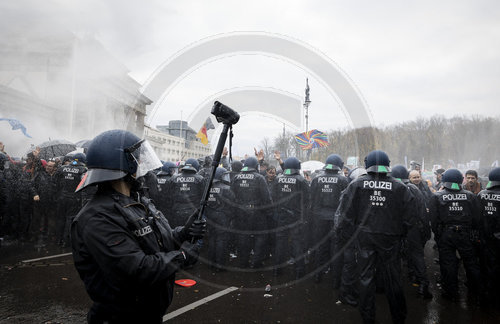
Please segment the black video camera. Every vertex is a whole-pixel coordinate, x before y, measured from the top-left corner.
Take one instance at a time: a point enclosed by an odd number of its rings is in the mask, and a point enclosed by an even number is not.
[[[229,107],[215,100],[211,113],[216,117],[217,121],[217,122],[225,124],[233,125],[237,123],[239,121],[240,115],[235,111]]]

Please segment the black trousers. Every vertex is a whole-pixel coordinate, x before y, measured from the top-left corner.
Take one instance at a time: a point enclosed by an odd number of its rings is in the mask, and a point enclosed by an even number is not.
[[[429,282],[426,271],[424,256],[424,247],[425,241],[423,244],[421,234],[419,229],[415,227],[409,230],[406,240],[408,270],[416,277],[417,281],[420,285],[428,286]]]
[[[313,248],[315,251],[315,264],[316,270],[321,269],[322,271],[326,269],[330,264],[332,260],[333,255],[335,246],[335,237],[333,229],[334,224],[333,220],[316,219],[314,222],[314,234],[315,240]]]
[[[359,232],[357,239],[358,249],[358,263],[360,275],[360,293],[359,308],[362,318],[365,323],[374,323],[376,311],[375,306],[375,297],[376,293],[375,274],[377,266],[383,279],[383,283],[386,296],[388,300],[392,318],[394,323],[403,323],[406,317],[407,311],[406,303],[401,281],[400,249],[401,245],[401,238],[397,236]]]
[[[458,292],[458,273],[459,261],[455,253],[458,251],[463,262],[468,280],[470,289],[472,288],[481,289],[480,270],[479,265],[470,237],[470,231],[464,230],[457,231],[450,229],[445,229],[441,234],[438,246],[439,246],[440,265],[441,277],[445,292],[451,295],[456,295]]]
[[[304,273],[305,269],[305,259],[304,238],[306,235],[302,222],[295,222],[282,218],[278,220],[278,224],[276,232],[275,267],[279,268],[286,266],[286,262],[290,256],[290,247],[292,255],[295,259],[295,269],[297,273]]]

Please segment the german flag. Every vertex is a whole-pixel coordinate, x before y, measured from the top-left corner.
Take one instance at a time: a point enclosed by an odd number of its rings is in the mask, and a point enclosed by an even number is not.
[[[212,129],[216,129],[215,128],[210,118],[209,116],[197,134],[196,137],[200,139],[203,144],[206,145],[208,144],[208,136],[207,134],[208,130]]]

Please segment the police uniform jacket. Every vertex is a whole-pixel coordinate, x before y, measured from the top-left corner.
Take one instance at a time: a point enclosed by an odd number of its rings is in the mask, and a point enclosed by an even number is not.
[[[483,231],[486,241],[489,242],[493,241],[500,242],[500,186],[497,186],[490,189],[486,189],[479,192],[478,196],[481,208],[482,216],[481,218]]]
[[[396,236],[404,236],[415,222],[414,215],[411,211],[414,199],[406,185],[392,177],[384,174],[379,174],[369,173],[369,174],[358,178],[350,183],[346,189],[342,197],[342,202],[339,207],[339,223],[338,228],[342,235],[343,239],[348,239],[355,234],[356,229],[365,232],[375,234],[382,234]]]
[[[452,190],[445,188],[444,190],[436,192],[433,196],[429,207],[430,211],[432,228],[434,233],[439,236],[443,230],[449,229],[462,230],[479,230],[479,203],[475,195],[471,192],[463,189],[457,190]]]
[[[100,189],[89,203],[81,210],[73,222],[71,230],[74,262],[87,291],[94,303],[90,311],[99,318],[116,322],[131,322],[140,323],[161,322],[161,319],[172,299],[175,272],[179,269],[184,259],[177,247],[187,238],[180,234],[181,227],[172,231],[165,218],[148,217],[145,206],[124,195],[117,192],[110,188],[105,187]]]
[[[58,196],[65,199],[80,199],[81,195],[74,192],[79,184],[84,173],[88,172],[87,171],[86,167],[79,163],[75,164],[63,165],[58,168],[55,175],[58,193]]]
[[[311,212],[314,219],[334,220],[334,214],[338,207],[342,191],[348,186],[348,179],[336,171],[323,170],[312,179],[310,191],[311,193]]]
[[[272,196],[275,203],[278,217],[279,220],[284,220],[295,221],[299,220],[304,221],[308,221],[309,195],[309,183],[300,175],[298,170],[297,170],[291,174],[280,174],[274,179],[272,187]]]
[[[231,218],[234,214],[234,195],[229,185],[223,182],[224,181],[215,180],[210,190],[206,208],[205,211],[205,215],[207,219],[207,223],[211,226],[217,225],[225,227],[229,226]]]
[[[250,212],[258,211],[262,213],[269,213],[269,208],[271,207],[272,203],[271,197],[265,178],[254,169],[248,169],[248,170],[237,173],[232,181],[231,188],[235,196],[236,203],[243,211]]]
[[[205,179],[194,171],[188,170],[182,170],[181,172],[171,177],[167,186],[167,195],[162,197],[162,199],[168,199],[168,214],[166,214],[167,218],[173,227],[183,225],[189,216],[199,207],[205,185]]]

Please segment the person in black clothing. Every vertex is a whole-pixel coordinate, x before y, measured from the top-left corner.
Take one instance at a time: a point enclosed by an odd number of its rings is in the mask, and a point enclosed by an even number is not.
[[[272,187],[272,195],[276,210],[277,219],[275,232],[276,234],[275,265],[274,274],[279,275],[283,267],[286,266],[288,258],[289,244],[291,245],[292,255],[295,260],[295,269],[296,279],[303,277],[305,273],[305,238],[307,234],[307,227],[304,225],[308,222],[309,192],[309,186],[306,180],[300,174],[300,161],[294,157],[288,157],[284,163],[284,173],[275,178]]]
[[[231,184],[233,181],[235,176],[241,171],[243,167],[243,163],[240,161],[236,160],[231,163],[230,180]]]
[[[333,231],[334,225],[334,215],[339,204],[342,191],[348,186],[348,180],[340,173],[344,164],[340,156],[336,154],[332,154],[327,157],[323,170],[312,180],[310,189],[311,195],[310,205],[311,215],[311,232],[310,234],[313,239],[313,250],[317,251],[315,260],[316,268],[315,281],[320,282],[325,269],[329,266],[335,251],[335,236]],[[341,266],[342,262],[338,262],[334,275],[338,281],[341,275]]]
[[[415,199],[414,200],[415,203],[412,209],[415,215],[415,225],[409,229],[405,242],[407,262],[411,280],[418,285],[418,292],[423,298],[428,299],[433,297],[429,290],[429,282],[426,270],[424,255],[424,248],[425,244],[430,238],[431,234],[430,221],[427,210],[424,197],[420,190],[413,184],[409,182],[408,175],[408,170],[402,165],[397,165],[392,168],[391,175],[402,182],[407,185]]]
[[[78,214],[72,223],[71,234],[74,263],[77,270],[93,303],[87,317],[88,323],[162,323],[162,318],[172,300],[175,274],[180,268],[196,263],[198,255],[198,247],[188,241],[203,237],[205,222],[195,220],[197,212],[190,217],[185,227],[179,227],[172,230],[165,218],[146,197],[131,196],[133,191],[140,193],[141,182],[136,180],[150,170],[157,168],[160,163],[150,145],[129,132],[120,130],[111,130],[98,135],[89,145],[87,163],[89,170],[78,187],[77,192],[91,185],[98,185],[98,190],[92,199]]]
[[[266,256],[267,235],[269,230],[269,218],[272,217],[272,200],[265,178],[257,172],[258,160],[254,157],[250,157],[245,160],[244,166],[240,173],[236,174],[231,185],[231,189],[235,196],[235,215],[233,223],[233,228],[237,236],[238,263],[241,268],[248,268],[250,259],[250,253],[253,248],[254,252],[253,259],[249,267],[260,267]]]
[[[334,222],[335,238],[335,247],[334,252],[336,257],[333,262],[334,281],[333,286],[334,289],[339,289],[338,296],[340,302],[346,304],[356,307],[358,305],[359,291],[359,272],[356,259],[357,251],[355,244],[355,240],[345,241],[342,238],[339,225],[339,219],[340,211],[344,209],[343,205],[351,203],[349,197],[345,195],[345,189],[341,195],[340,202],[335,214]],[[350,170],[347,179],[349,183],[366,174],[366,168],[358,167]]]
[[[181,168],[180,172],[174,175],[168,182],[166,196],[164,199],[168,199],[168,214],[166,216],[172,227],[175,227],[183,225],[191,214],[199,207],[206,181],[201,175],[197,174],[199,167],[198,162],[194,159],[187,159],[185,165],[185,166]]]
[[[88,171],[77,154],[76,160],[72,154],[70,163],[66,165],[62,165],[57,169],[55,177],[56,177],[57,195],[56,194],[58,212],[57,215],[56,236],[59,245],[66,246],[69,242],[69,231],[72,220],[80,210],[82,206],[82,193],[77,193],[75,191],[83,176]]]
[[[443,296],[452,300],[458,300],[458,271],[459,263],[456,253],[459,252],[465,268],[468,280],[469,292],[477,293],[481,291],[480,270],[477,257],[475,253],[471,239],[472,235],[480,229],[480,210],[479,203],[476,196],[472,193],[461,188],[463,177],[460,171],[456,169],[448,169],[443,175],[443,182],[444,190],[436,192],[432,198],[430,206],[431,224],[439,250],[441,278],[444,291]]]
[[[481,224],[484,241],[484,259],[486,262],[486,273],[483,274],[488,300],[491,305],[496,307],[500,306],[500,168],[498,167],[490,171],[489,176],[489,181],[485,189],[478,194],[482,213]]]
[[[375,270],[380,271],[383,278],[385,293],[387,297],[392,317],[394,323],[404,323],[407,313],[405,297],[402,287],[400,275],[400,253],[401,241],[413,224],[413,213],[409,210],[413,204],[413,198],[409,190],[404,184],[390,176],[389,158],[385,152],[377,150],[369,153],[365,159],[366,170],[368,174],[352,181],[346,189],[344,194],[347,200],[339,206],[339,226],[338,231],[341,236],[341,240],[347,244],[355,238],[358,249],[358,262],[360,273],[360,288],[359,309],[364,323],[375,323]]]
[[[168,162],[163,162],[162,166],[156,174],[158,192],[158,196],[154,198],[155,205],[164,215],[168,215],[168,198],[167,194],[168,184],[169,181],[175,173],[176,165],[172,162],[166,161]]]
[[[234,195],[230,189],[229,182],[229,174],[225,168],[219,167],[216,170],[215,177],[209,195],[205,211],[205,215],[207,220],[207,234],[208,258],[211,263],[211,267],[216,271],[223,271],[226,264],[229,251],[228,248],[228,240],[231,220],[233,216]]]

